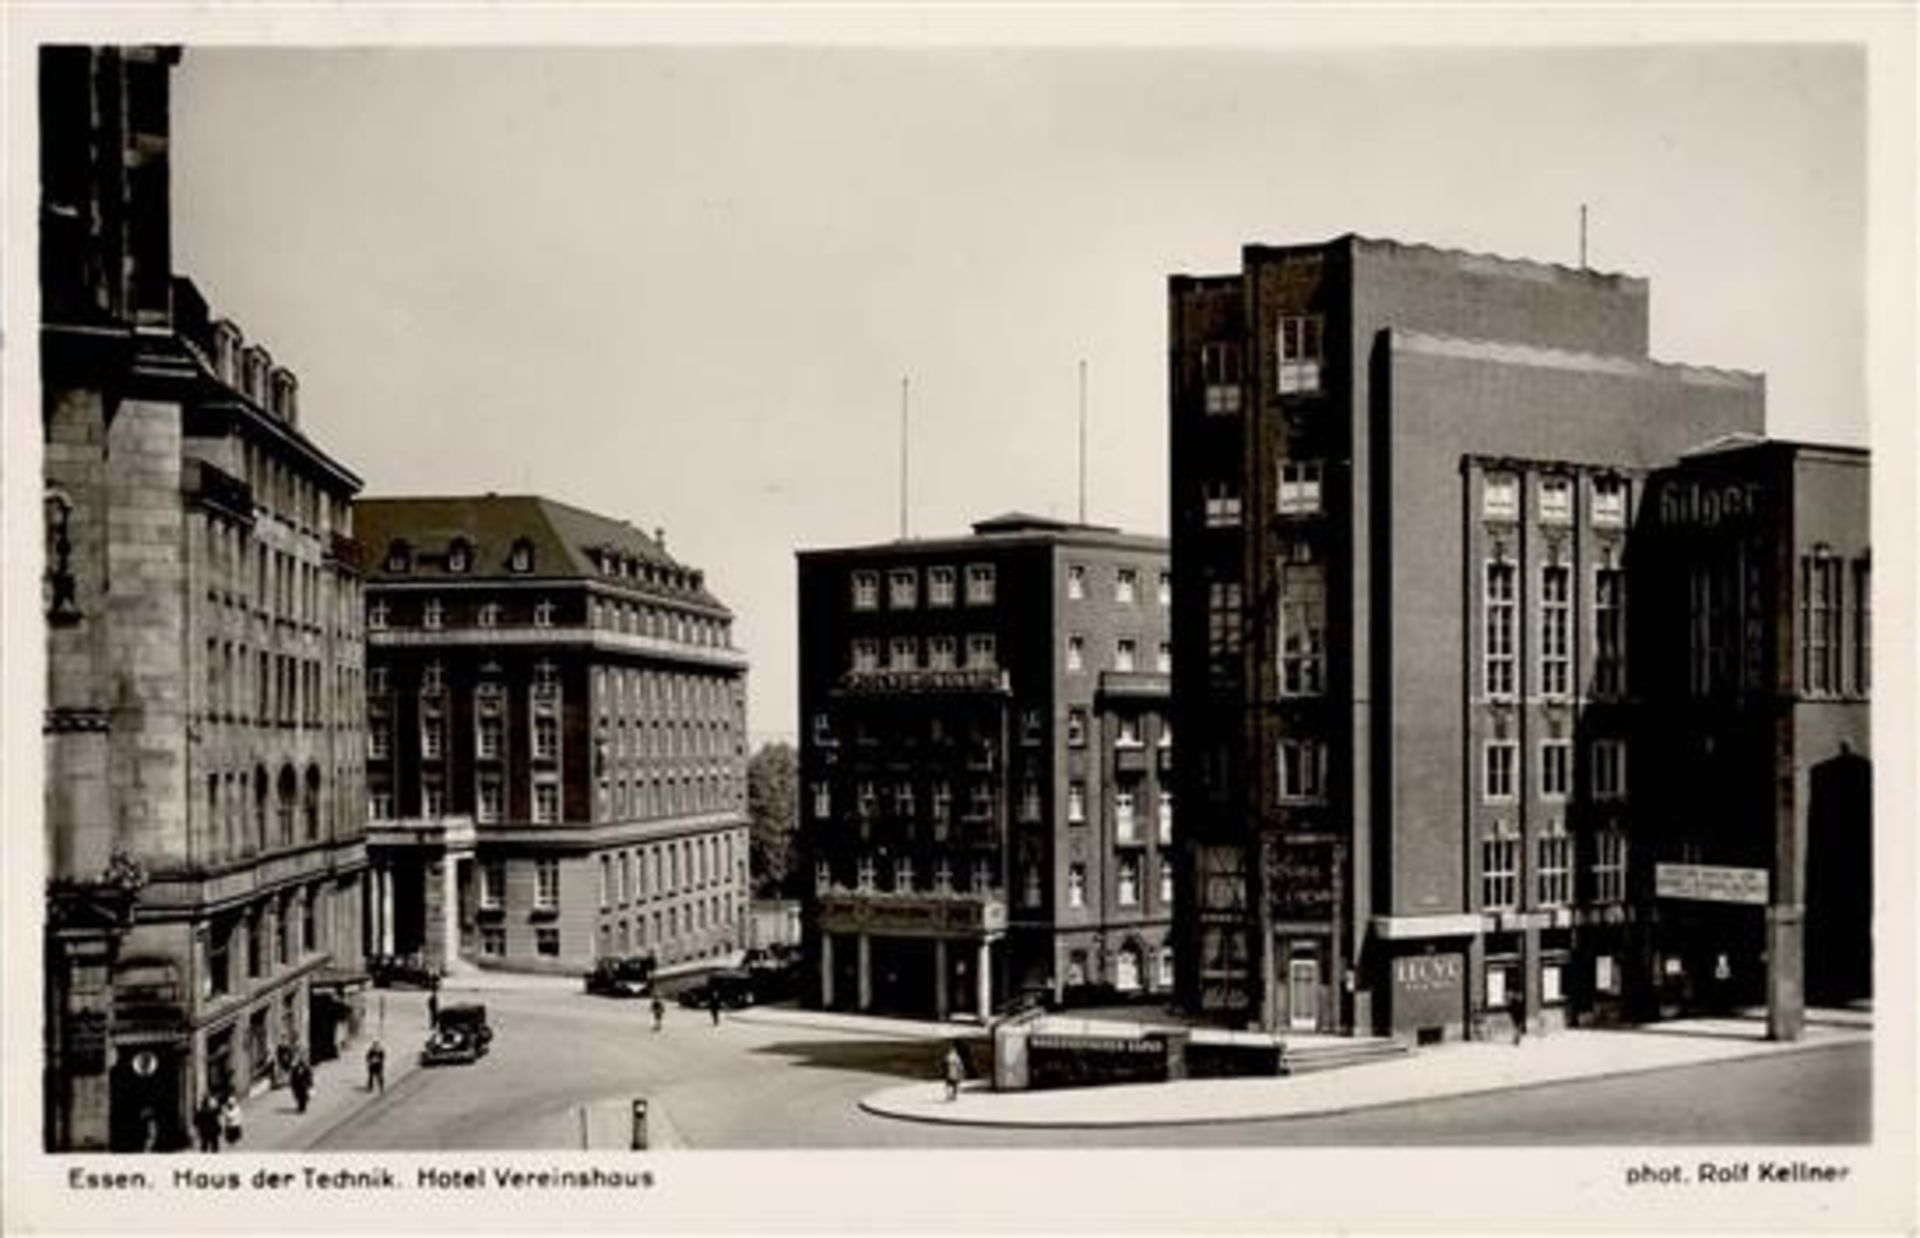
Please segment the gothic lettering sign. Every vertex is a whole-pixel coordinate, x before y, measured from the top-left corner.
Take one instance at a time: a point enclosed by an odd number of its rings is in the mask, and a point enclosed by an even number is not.
[[[1283,919],[1324,919],[1333,916],[1337,898],[1335,850],[1333,843],[1282,843],[1269,851],[1267,875],[1274,915]]]
[[[1656,896],[1665,899],[1766,905],[1769,893],[1769,875],[1766,869],[1703,865],[1656,863]]]
[[[1709,484],[1694,480],[1670,480],[1662,489],[1658,507],[1660,522],[1669,527],[1715,528],[1723,524],[1739,522],[1758,515],[1761,507],[1761,488],[1756,482]]]

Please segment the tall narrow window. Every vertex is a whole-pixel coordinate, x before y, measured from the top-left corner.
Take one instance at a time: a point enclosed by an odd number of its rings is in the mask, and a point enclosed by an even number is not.
[[[1625,895],[1626,841],[1624,835],[1616,830],[1603,830],[1595,836],[1595,849],[1593,865],[1594,889],[1594,901],[1603,903],[1620,902]]]
[[[1594,623],[1596,654],[1594,686],[1598,695],[1613,697],[1624,694],[1626,683],[1625,572],[1617,567],[1602,567],[1595,572]]]
[[[1085,658],[1084,654],[1085,644],[1084,637],[1077,635],[1071,635],[1067,638],[1065,660],[1065,664],[1067,672],[1082,672],[1085,668]]]
[[[1067,572],[1067,595],[1070,600],[1083,600],[1086,595],[1085,591],[1086,573],[1084,566],[1075,564],[1068,567]]]
[[[1545,696],[1562,697],[1570,694],[1571,672],[1571,569],[1563,565],[1549,565],[1542,568],[1540,687]]]
[[[1319,696],[1325,690],[1325,641],[1326,607],[1324,568],[1318,563],[1282,563],[1281,568],[1281,591],[1279,611],[1280,692],[1289,696]]]
[[[879,598],[879,576],[877,572],[869,571],[856,571],[851,574],[851,608],[858,611],[868,611],[877,609]]]
[[[1236,581],[1216,581],[1210,583],[1208,598],[1208,651],[1213,654],[1239,652],[1242,643],[1241,584]]]
[[[1540,742],[1540,794],[1543,799],[1554,800],[1565,800],[1570,793],[1572,757],[1571,741],[1563,739],[1551,739]]]
[[[1483,797],[1490,802],[1510,801],[1514,798],[1517,745],[1514,740],[1486,740],[1483,749]]]
[[[1278,329],[1278,392],[1284,394],[1318,392],[1321,388],[1322,338],[1322,319],[1317,316],[1282,316]]]
[[[1280,739],[1278,748],[1279,798],[1289,801],[1317,801],[1325,796],[1327,746],[1317,739]]]
[[[557,909],[559,902],[559,873],[557,860],[543,859],[536,861],[536,880],[534,904],[536,909],[547,910]]]
[[[1482,904],[1486,909],[1512,908],[1518,900],[1518,840],[1496,837],[1482,840]]]
[[[1212,415],[1236,414],[1241,408],[1241,375],[1239,343],[1232,341],[1219,341],[1203,344],[1201,351],[1201,365],[1205,412]]]
[[[1854,617],[1853,685],[1856,695],[1867,696],[1871,689],[1871,651],[1872,645],[1870,560],[1862,558],[1854,561],[1853,568],[1855,608]]]
[[[997,668],[997,658],[995,636],[988,634],[978,634],[967,637],[967,668],[990,670]]]
[[[1483,677],[1486,696],[1498,698],[1511,698],[1515,691],[1515,653],[1516,567],[1508,562],[1495,561],[1485,564]]]
[[[967,566],[966,575],[966,604],[971,605],[992,605],[995,601],[995,567],[991,564],[975,564]]]
[[[1571,868],[1572,841],[1560,823],[1555,822],[1550,825],[1547,833],[1538,839],[1538,887],[1539,901],[1542,906],[1559,906],[1570,902],[1572,893]]]
[[[1114,668],[1117,672],[1132,672],[1136,670],[1137,656],[1137,642],[1131,639],[1122,638],[1116,641]]]
[[[1840,578],[1841,560],[1822,553],[1802,558],[1802,690],[1811,695],[1827,695],[1839,691]]]
[[[1595,739],[1590,750],[1592,764],[1590,782],[1592,797],[1599,800],[1611,800],[1623,798],[1626,793],[1626,742],[1620,739]]]
[[[1137,589],[1137,572],[1133,569],[1122,568],[1116,572],[1115,581],[1114,599],[1117,604],[1132,605],[1136,603]]]
[[[954,569],[950,567],[933,567],[928,569],[928,603],[930,607],[951,607],[954,603]]]
[[[895,569],[889,573],[889,607],[893,609],[912,609],[918,605],[918,571],[912,568]]]

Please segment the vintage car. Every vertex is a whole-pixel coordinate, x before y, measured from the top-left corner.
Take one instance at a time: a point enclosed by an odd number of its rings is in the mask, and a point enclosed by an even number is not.
[[[597,960],[593,969],[584,975],[585,991],[590,994],[627,998],[646,996],[651,992],[655,960],[649,955],[620,958],[606,958]]]
[[[698,1009],[708,1009],[717,1000],[720,1006],[730,1009],[739,1009],[752,1005],[756,999],[754,977],[745,969],[734,969],[714,972],[697,982],[679,991],[677,999],[682,1006]]]
[[[438,971],[419,954],[401,955],[376,954],[368,956],[366,966],[371,983],[377,988],[416,988],[431,989],[437,986],[439,979]]]
[[[422,1065],[464,1064],[476,1061],[488,1052],[492,1036],[485,1006],[477,1004],[458,1004],[440,1008],[422,1055]]]

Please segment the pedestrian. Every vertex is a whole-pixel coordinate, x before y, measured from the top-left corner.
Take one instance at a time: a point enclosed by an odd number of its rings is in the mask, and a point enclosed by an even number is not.
[[[712,1025],[717,1027],[720,1023],[721,1015],[721,1000],[718,988],[710,983],[707,994],[709,1011]]]
[[[218,1152],[220,1148],[222,1121],[220,1107],[212,1093],[208,1092],[201,1100],[194,1112],[193,1123],[198,1142],[199,1151],[203,1153]]]
[[[367,1086],[366,1090],[384,1092],[384,1070],[386,1054],[381,1042],[376,1039],[370,1043],[365,1056],[367,1072]]]
[[[429,1017],[429,1029],[431,1030],[437,1027],[437,1018],[439,1011],[439,1003],[437,993],[437,980],[434,987],[429,990],[427,1001],[427,1010]]]
[[[239,1144],[243,1135],[243,1120],[241,1110],[235,1095],[229,1090],[220,1108],[220,1122],[225,1143],[229,1145]]]
[[[289,1077],[294,1055],[293,1048],[289,1042],[283,1041],[276,1046],[273,1065],[273,1086],[277,1088],[286,1084]]]
[[[1510,1018],[1512,1026],[1512,1042],[1515,1047],[1522,1044],[1526,1029],[1527,1016],[1524,996],[1516,995],[1510,1006]]]
[[[956,1046],[950,1044],[944,1059],[944,1074],[946,1089],[946,1099],[949,1103],[956,1100],[964,1075],[964,1064]]]
[[[657,993],[652,998],[650,1007],[652,1018],[652,1028],[655,1033],[659,1033],[662,1029],[663,1019],[665,1011],[665,1004],[661,996]]]
[[[290,1084],[299,1114],[306,1112],[313,1084],[313,1075],[311,1067],[305,1055],[300,1055],[295,1061],[290,1072]]]

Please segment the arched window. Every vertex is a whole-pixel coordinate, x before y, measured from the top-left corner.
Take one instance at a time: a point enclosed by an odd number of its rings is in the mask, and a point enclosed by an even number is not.
[[[321,776],[317,766],[311,764],[307,769],[302,803],[306,841],[316,841],[319,835],[321,784]]]
[[[263,766],[256,766],[254,777],[255,807],[254,827],[250,850],[257,851],[266,847],[267,825],[267,808],[269,785],[268,776]]]
[[[278,780],[277,813],[277,843],[282,846],[290,844],[294,838],[294,811],[298,790],[296,776],[292,765],[283,765]]]

